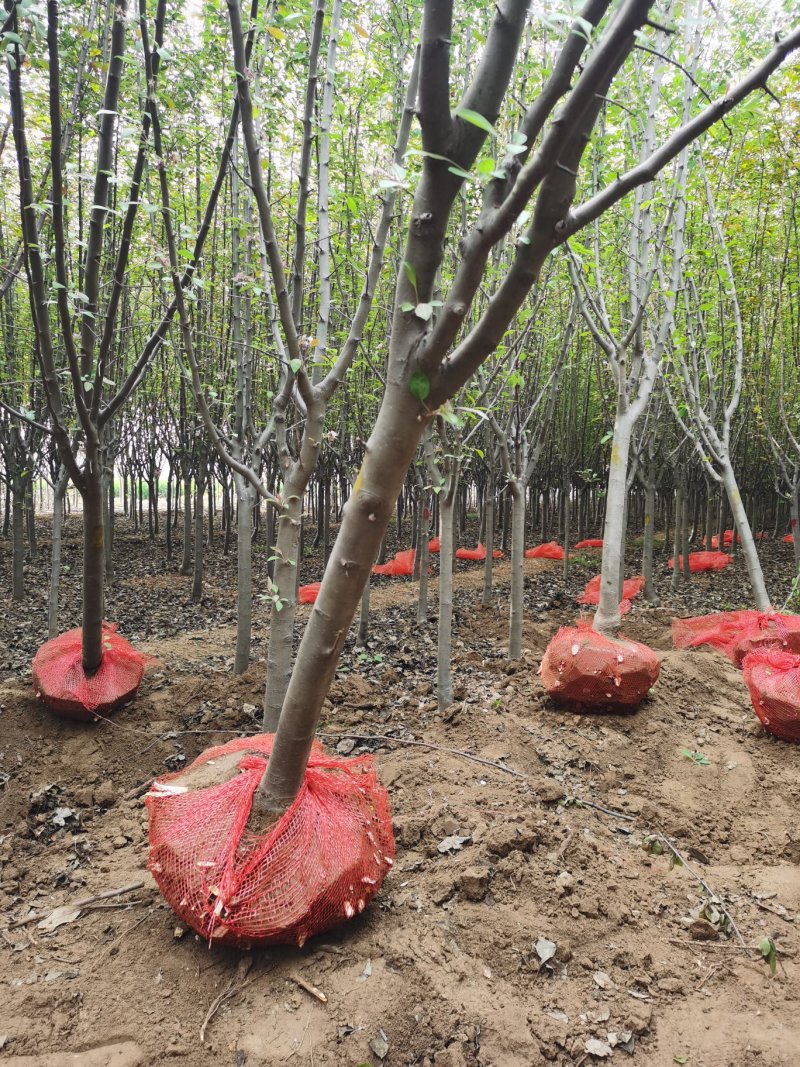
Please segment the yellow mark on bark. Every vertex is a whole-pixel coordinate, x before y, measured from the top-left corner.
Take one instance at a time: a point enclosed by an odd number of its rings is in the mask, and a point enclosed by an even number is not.
[[[621,457],[618,449],[616,445],[613,445],[612,448],[610,461],[612,467],[619,465],[621,461]]]
[[[732,494],[732,502],[736,504],[741,504],[741,497],[738,489],[735,489]]]
[[[652,520],[651,516],[648,514],[646,514],[644,520],[645,527],[651,524]]]
[[[365,462],[359,470],[357,477],[354,484],[353,490],[354,494],[359,492],[362,487],[364,471]]]
[[[102,526],[97,526],[94,531],[92,539],[92,546],[95,550],[99,550],[103,547],[104,541],[104,532]]]

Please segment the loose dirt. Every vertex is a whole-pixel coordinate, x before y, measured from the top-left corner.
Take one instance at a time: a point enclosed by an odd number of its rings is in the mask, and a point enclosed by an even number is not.
[[[365,649],[348,646],[320,726],[325,744],[344,753],[372,751],[391,798],[399,854],[394,869],[366,914],[298,950],[209,950],[168,911],[146,870],[147,836],[142,797],[152,778],[183,765],[209,744],[256,729],[263,684],[263,614],[252,670],[232,678],[231,558],[211,552],[206,601],[192,606],[187,579],[164,567],[153,550],[133,536],[119,539],[113,605],[126,635],[160,662],[148,671],[138,700],[106,723],[76,724],[53,719],[32,697],[26,663],[43,637],[44,562],[29,567],[32,601],[25,613],[6,613],[0,628],[0,1061],[39,1067],[176,1064],[504,1067],[617,1063],[659,1067],[795,1067],[800,1046],[800,749],[766,736],[752,711],[740,671],[714,652],[671,650],[670,615],[738,606],[746,592],[742,571],[693,581],[689,594],[672,597],[666,575],[658,581],[665,607],[651,610],[637,600],[623,631],[662,652],[662,676],[640,711],[627,715],[574,715],[551,706],[535,671],[556,626],[575,618],[572,599],[598,567],[583,555],[565,588],[558,563],[527,561],[524,660],[505,660],[508,564],[498,564],[492,608],[480,607],[481,567],[462,564],[457,576],[454,671],[456,703],[440,714],[435,701],[435,597],[426,624],[415,623],[415,584],[388,580],[373,592],[371,638]],[[55,908],[139,881],[144,887],[88,906],[49,932],[37,924]],[[765,547],[773,583],[791,580],[791,548]],[[766,936],[778,947],[774,976],[757,947]],[[72,624],[75,590],[67,588],[63,625]],[[703,881],[718,900],[703,916]],[[309,558],[302,580],[318,577]],[[728,912],[742,939],[726,928]]]

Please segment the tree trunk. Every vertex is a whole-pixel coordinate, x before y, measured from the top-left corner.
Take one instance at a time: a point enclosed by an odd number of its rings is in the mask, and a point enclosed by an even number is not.
[[[180,574],[186,576],[190,574],[192,570],[192,507],[191,476],[185,476],[183,483],[184,506],[183,513],[183,536],[182,559],[180,567]]]
[[[512,504],[511,555],[511,577],[508,657],[513,660],[521,658],[522,636],[522,629],[524,610],[525,491],[524,485],[517,481],[510,481],[509,488]]]
[[[24,569],[25,545],[25,492],[24,485],[19,489],[15,483],[12,492],[12,602],[18,602],[24,600],[25,596]]]
[[[655,588],[653,574],[654,543],[655,523],[655,469],[651,466],[648,471],[645,487],[643,554],[643,575],[645,580],[644,591],[645,600],[653,607],[657,607],[660,602]]]
[[[102,492],[102,477],[97,449],[87,445],[84,472],[85,484],[82,496],[83,506],[83,602],[82,625],[82,664],[86,676],[93,675],[99,667],[103,656],[102,627],[104,604],[104,551],[105,543]]]
[[[741,549],[747,569],[757,610],[764,612],[771,611],[771,605],[765,584],[763,574],[754,539],[741,498],[731,463],[727,459],[722,465],[723,482],[734,521],[734,540],[738,532],[741,538]]]
[[[456,485],[451,485],[445,499],[440,499],[440,561],[438,607],[437,684],[437,699],[439,711],[443,711],[453,703],[452,690],[451,660],[452,652],[453,573]]]
[[[194,554],[193,583],[191,593],[191,601],[198,604],[202,597],[202,593],[204,562],[204,486],[199,478],[196,484],[194,527]]]
[[[623,411],[618,410],[616,415],[610,461],[604,525],[599,606],[594,618],[593,628],[601,633],[614,634],[620,627],[619,597],[620,583],[624,575],[624,529],[629,449],[634,420],[629,410]]]
[[[69,480],[66,470],[62,467],[54,486],[52,524],[51,551],[51,563],[48,602],[48,638],[54,638],[58,633],[59,593],[62,540],[63,503]]]
[[[484,564],[482,600],[482,606],[486,607],[491,606],[493,581],[493,555],[495,539],[495,506],[496,480],[494,466],[490,461],[489,468],[489,474],[486,485],[484,503],[484,517],[485,521],[484,542],[486,549],[486,557]]]
[[[250,662],[252,623],[252,516],[255,499],[255,490],[249,483],[237,477],[236,482],[238,506],[237,541],[237,629],[234,674],[238,676],[247,670]]]

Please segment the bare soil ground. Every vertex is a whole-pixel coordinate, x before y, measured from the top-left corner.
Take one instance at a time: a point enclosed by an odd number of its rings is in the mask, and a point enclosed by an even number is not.
[[[298,950],[212,950],[178,924],[147,873],[147,826],[141,798],[153,778],[190,760],[207,745],[255,729],[263,682],[263,616],[253,669],[239,679],[231,677],[234,560],[211,552],[207,596],[201,606],[189,603],[189,582],[149,546],[121,526],[109,618],[122,619],[126,635],[161,662],[146,675],[139,698],[110,722],[90,725],[59,722],[37,703],[29,686],[29,657],[44,637],[45,559],[27,568],[32,597],[24,612],[6,604],[0,632],[0,1061],[40,1067],[173,1064],[515,1067],[613,1062],[648,1067],[794,1067],[800,1060],[800,749],[765,735],[753,713],[739,671],[715,652],[671,650],[669,616],[737,606],[747,594],[743,570],[698,580],[678,598],[660,578],[665,608],[635,607],[623,631],[660,650],[663,672],[651,698],[633,715],[578,716],[552,707],[536,675],[539,658],[557,626],[574,618],[573,597],[597,568],[584,555],[565,588],[558,563],[527,562],[525,656],[518,664],[505,660],[508,569],[498,564],[493,607],[480,607],[480,567],[462,565],[457,576],[454,672],[458,701],[442,715],[434,702],[435,615],[425,627],[414,623],[415,584],[388,580],[373,593],[373,637],[365,650],[349,646],[324,713],[324,742],[345,752],[374,751],[381,778],[390,791],[398,848],[397,863],[366,914]],[[54,908],[135,883],[142,887],[95,903],[50,932],[37,923]],[[768,544],[763,550],[776,601],[791,579],[791,547]],[[701,878],[734,920],[741,940],[698,916],[706,895]],[[647,846],[648,835],[665,835],[687,862],[677,865]],[[66,574],[63,625],[72,625],[77,611],[77,580]],[[767,935],[778,945],[777,972],[771,975],[756,946]],[[69,526],[67,557],[78,554],[78,527]],[[8,582],[8,545],[0,541],[0,576]],[[456,851],[441,851],[444,838],[464,838]],[[324,993],[322,1004],[298,980]],[[317,576],[310,557],[304,581]]]

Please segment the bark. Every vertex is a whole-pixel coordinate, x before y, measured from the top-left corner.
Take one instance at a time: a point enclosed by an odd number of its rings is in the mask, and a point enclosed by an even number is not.
[[[237,627],[234,675],[243,674],[248,668],[250,663],[252,625],[252,517],[256,496],[254,489],[242,479],[236,477],[238,508],[237,537]]]
[[[440,564],[438,598],[437,688],[438,711],[444,711],[453,703],[451,662],[452,652],[453,574],[454,546],[454,528],[457,481],[457,474],[452,474],[445,499],[440,499]]]
[[[69,482],[68,472],[62,466],[54,486],[53,501],[51,552],[51,562],[48,601],[48,635],[51,639],[58,635],[59,592],[61,559],[63,512],[63,504],[65,495]]]
[[[594,629],[604,634],[614,634],[620,626],[619,597],[620,583],[624,575],[624,529],[625,501],[627,493],[627,471],[633,421],[631,409],[623,410],[618,406],[615,422],[610,462],[603,533],[602,574],[599,603],[593,624]]]
[[[508,653],[509,659],[515,660],[520,658],[522,653],[522,632],[524,609],[524,561],[525,539],[525,488],[519,481],[511,481],[509,487],[512,503],[510,616],[509,617],[509,644]]]
[[[491,452],[490,457],[489,472],[486,485],[484,501],[484,513],[485,529],[483,542],[486,548],[486,558],[484,562],[482,598],[482,606],[487,607],[491,605],[492,598],[495,533],[495,510],[496,478],[494,465],[491,461]]]
[[[202,594],[204,563],[204,489],[202,479],[198,478],[196,483],[195,500],[194,529],[194,553],[193,582],[191,592],[191,602],[198,603],[202,598]]]
[[[100,666],[103,654],[102,627],[104,604],[104,570],[105,542],[103,514],[102,481],[99,452],[96,443],[87,443],[84,471],[83,510],[83,569],[82,654],[82,665],[86,675],[93,675]]]
[[[180,568],[180,575],[188,576],[192,571],[192,500],[191,477],[186,475],[183,480],[183,496],[184,500],[183,515],[183,534],[182,557]]]
[[[754,538],[739,491],[732,465],[729,460],[722,465],[722,475],[723,483],[734,520],[734,540],[738,532],[741,539],[741,550],[745,563],[754,597],[756,607],[759,611],[766,612],[771,610],[770,598],[767,592]]]
[[[645,582],[643,593],[646,601],[653,607],[657,607],[660,602],[655,588],[653,576],[655,519],[655,472],[652,466],[648,469],[645,484],[643,558],[643,575]]]
[[[12,601],[19,602],[25,599],[24,565],[25,551],[25,487],[19,488],[15,485],[12,490]]]

